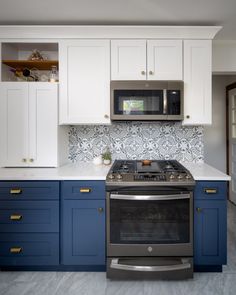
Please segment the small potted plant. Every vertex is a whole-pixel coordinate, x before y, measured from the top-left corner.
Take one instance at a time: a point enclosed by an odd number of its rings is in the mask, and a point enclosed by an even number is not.
[[[109,149],[107,149],[102,155],[103,163],[106,165],[110,165],[111,164],[112,156],[111,158],[111,153]]]

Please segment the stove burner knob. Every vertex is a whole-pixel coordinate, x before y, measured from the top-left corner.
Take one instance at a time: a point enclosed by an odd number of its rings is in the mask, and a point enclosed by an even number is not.
[[[188,174],[184,177],[187,179],[191,179],[191,175],[189,174]]]
[[[180,180],[183,179],[183,175],[181,174],[180,174],[176,177]]]
[[[109,173],[108,178],[112,180],[113,179],[115,178],[114,174],[110,174]]]
[[[123,178],[121,174],[117,174],[117,179],[121,180]]]
[[[175,179],[175,175],[173,174],[171,174],[170,177],[170,179]]]

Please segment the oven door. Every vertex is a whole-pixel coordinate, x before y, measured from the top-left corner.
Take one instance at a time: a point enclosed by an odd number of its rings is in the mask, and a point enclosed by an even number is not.
[[[107,248],[108,256],[162,256],[193,256],[193,200],[191,192],[162,192],[154,192],[146,194],[134,193],[108,193],[107,204]]]

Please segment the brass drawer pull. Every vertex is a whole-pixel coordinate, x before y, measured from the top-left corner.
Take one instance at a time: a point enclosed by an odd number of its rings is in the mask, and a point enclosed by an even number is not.
[[[14,214],[10,216],[10,220],[17,221],[21,220],[23,217],[22,215],[21,215]]]
[[[13,247],[11,248],[10,249],[10,253],[14,254],[18,254],[22,252],[23,250],[23,248],[21,247]]]
[[[80,188],[80,192],[83,193],[90,193],[91,191],[91,189],[89,188]]]
[[[22,193],[22,189],[14,188],[10,190],[10,194],[21,194]]]
[[[209,188],[205,188],[204,190],[206,194],[216,194],[217,193],[217,189]]]

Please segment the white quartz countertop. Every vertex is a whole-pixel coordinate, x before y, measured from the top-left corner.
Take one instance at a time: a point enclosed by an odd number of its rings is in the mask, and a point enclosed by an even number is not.
[[[0,181],[9,180],[105,180],[107,174],[111,166],[99,165],[97,166],[92,163],[80,162],[75,164],[69,164],[62,166],[58,168],[0,168]],[[203,163],[199,164],[191,163],[182,163],[192,174],[195,180],[206,180],[229,181],[231,178],[227,175],[207,164]]]

